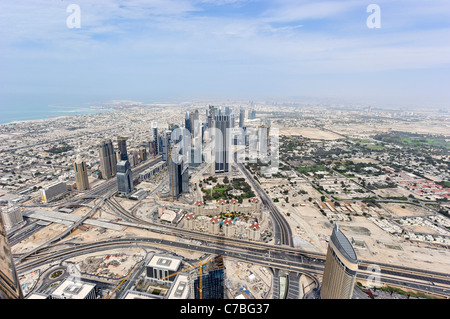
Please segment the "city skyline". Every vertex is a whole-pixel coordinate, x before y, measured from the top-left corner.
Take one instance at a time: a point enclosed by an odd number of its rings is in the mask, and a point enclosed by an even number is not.
[[[67,0],[50,4],[44,1],[26,2],[5,2],[0,5],[2,87],[0,94],[3,109],[14,107],[37,109],[53,105],[81,106],[112,100],[137,100],[149,103],[199,98],[288,98],[292,97],[323,98],[378,104],[447,107],[450,96],[446,88],[450,85],[449,70],[450,63],[449,30],[449,4],[445,1],[377,1],[380,11],[381,27],[371,29],[367,25],[369,3],[349,0],[336,2],[322,1],[282,1],[232,0],[226,1],[175,0],[171,1],[126,1],[76,2],[80,9],[80,28],[69,28],[67,20],[71,14]]]
[[[0,149],[4,159],[0,168],[0,210],[4,228],[4,252],[11,251],[24,299],[129,299],[133,298],[202,300],[211,298],[271,300],[276,299],[371,299],[448,298],[450,225],[449,213],[450,183],[447,125],[450,113],[444,112],[362,109],[288,105],[252,104],[242,122],[230,121],[230,116],[240,113],[241,104],[222,105],[129,106],[102,113],[1,125],[1,136],[5,139]],[[197,127],[200,161],[189,162],[190,144],[179,136],[180,130],[190,137],[189,129]],[[217,143],[223,130],[241,136],[226,143]],[[6,292],[14,278],[7,272],[0,288]],[[229,160],[221,163],[221,153],[230,153]],[[224,261],[213,267],[207,266],[217,258]],[[148,272],[150,264],[158,270]],[[160,256],[153,260],[151,253]]]
[[[407,0],[367,2],[356,0],[79,0],[1,2],[0,7],[0,203],[0,299],[162,299],[179,301],[164,311],[170,317],[187,314],[276,316],[287,309],[287,300],[329,299],[450,299],[450,16],[449,0]],[[214,299],[215,303],[201,304],[207,299]]]

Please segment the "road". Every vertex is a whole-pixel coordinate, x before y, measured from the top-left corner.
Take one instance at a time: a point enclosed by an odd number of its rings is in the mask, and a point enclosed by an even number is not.
[[[275,244],[280,245],[285,245],[293,247],[292,231],[289,225],[284,217],[276,207],[266,193],[259,184],[247,170],[242,163],[238,163],[236,159],[235,159],[238,166],[250,182],[260,197],[262,202],[270,211],[274,227],[274,232]]]
[[[115,179],[107,182],[103,185],[98,187],[85,196],[96,198],[96,203],[84,218],[89,218],[102,204],[108,202],[119,213],[134,223],[131,227],[139,227],[162,234],[175,236],[182,240],[166,240],[159,238],[116,238],[104,241],[84,244],[73,244],[68,248],[60,248],[69,243],[57,243],[57,240],[64,238],[69,232],[64,232],[31,252],[18,257],[17,269],[22,272],[58,259],[64,259],[73,254],[85,254],[91,251],[100,251],[126,245],[162,245],[224,256],[294,273],[307,273],[314,277],[323,275],[325,255],[297,249],[292,247],[292,236],[286,221],[256,181],[249,174],[244,167],[239,166],[260,196],[263,203],[270,209],[278,237],[278,245],[270,245],[263,243],[233,239],[193,231],[189,231],[172,226],[145,222],[134,216],[126,210],[111,196],[116,190]],[[381,270],[380,278],[383,283],[416,289],[434,293],[449,297],[447,290],[450,286],[450,275],[430,271],[377,263]],[[360,261],[359,280],[364,280],[373,274],[366,268],[374,262]],[[290,292],[292,298],[296,293]],[[140,169],[145,170],[144,164]],[[147,163],[147,167],[154,163]],[[76,225],[70,229],[75,229]]]
[[[43,252],[24,263],[18,265],[17,269],[20,273],[46,263],[68,258],[75,254],[86,254],[128,245],[149,246],[159,245],[184,249],[217,255],[218,254],[231,258],[289,272],[310,274],[314,278],[323,274],[324,259],[301,255],[288,247],[269,250],[262,248],[258,249],[241,243],[230,244],[204,240],[202,244],[176,241],[157,238],[147,238],[137,237],[135,238],[117,238],[98,242],[74,245],[71,247],[55,251]],[[387,265],[380,265],[380,279],[382,283],[415,289],[450,297],[449,291],[450,283],[449,274],[441,274],[432,276],[425,271]],[[370,277],[373,273],[367,270],[367,266],[363,262],[357,276],[358,280],[362,282]]]

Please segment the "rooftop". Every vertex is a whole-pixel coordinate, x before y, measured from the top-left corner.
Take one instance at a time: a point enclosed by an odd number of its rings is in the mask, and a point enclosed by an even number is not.
[[[182,258],[180,257],[166,256],[168,255],[153,254],[147,264],[147,266],[162,269],[166,269],[170,271],[177,271],[181,263]]]
[[[178,274],[170,290],[167,295],[167,299],[187,299],[189,296],[189,276],[186,274]]]
[[[95,288],[95,284],[84,282],[78,281],[80,280],[75,280],[69,277],[62,283],[56,288],[52,295],[58,298],[71,299],[85,299],[89,294]]]
[[[330,238],[335,246],[339,251],[341,253],[342,253],[347,260],[353,263],[357,263],[358,262],[356,254],[351,243],[346,236],[342,232],[337,224],[335,224],[332,234]]]

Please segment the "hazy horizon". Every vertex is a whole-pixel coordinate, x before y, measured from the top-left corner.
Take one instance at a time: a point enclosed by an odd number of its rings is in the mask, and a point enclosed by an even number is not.
[[[381,27],[370,29],[365,22],[371,13],[366,11],[369,4],[354,0],[330,1],[194,0],[66,1],[50,2],[37,0],[0,3],[0,67],[2,71],[0,95],[1,109],[30,106],[38,108],[50,105],[77,105],[114,100],[132,100],[150,103],[157,101],[180,101],[198,99],[285,99],[301,97],[384,105],[436,107],[450,109],[450,3],[446,1],[374,1],[380,7]],[[80,7],[80,28],[69,28],[66,20],[72,14],[66,10],[72,2]]]

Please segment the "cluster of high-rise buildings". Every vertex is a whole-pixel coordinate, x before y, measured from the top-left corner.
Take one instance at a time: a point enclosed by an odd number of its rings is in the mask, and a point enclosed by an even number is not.
[[[159,131],[157,125],[152,124],[153,139],[135,151],[127,152],[127,137],[117,137],[117,147],[115,151],[113,143],[110,139],[104,141],[98,146],[100,168],[99,177],[103,179],[117,178],[118,190],[120,194],[127,195],[134,191],[132,167],[136,166],[139,161],[145,161],[149,156],[153,157],[159,155],[168,167],[170,196],[175,199],[181,194],[189,191],[189,179],[188,168],[196,167],[206,160],[211,160],[211,174],[230,172],[231,146],[239,143],[233,131],[235,124],[235,115],[231,107],[220,108],[210,105],[206,110],[206,119],[204,123],[200,119],[200,113],[198,109],[191,112],[186,112],[183,127],[173,123],[168,125],[167,129]],[[77,191],[89,190],[89,183],[86,162],[78,158],[73,165]],[[239,108],[239,133],[246,132],[245,121],[245,108]],[[255,110],[249,110],[249,119],[255,117]],[[246,137],[242,143],[249,143]],[[205,150],[207,154],[208,159],[205,158]],[[43,194],[43,200],[48,197]],[[208,142],[208,146],[205,146],[204,142]],[[58,196],[62,195],[61,191]]]

